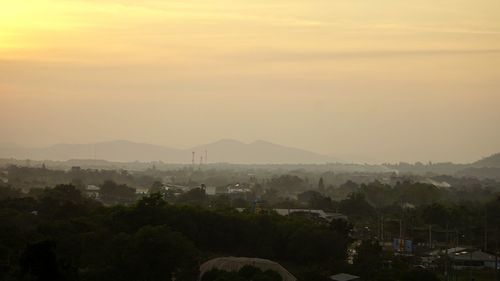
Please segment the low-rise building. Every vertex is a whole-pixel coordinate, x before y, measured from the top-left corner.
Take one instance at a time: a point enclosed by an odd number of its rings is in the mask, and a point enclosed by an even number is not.
[[[257,258],[237,257],[220,257],[209,260],[202,264],[201,264],[199,269],[200,273],[198,280],[202,280],[203,275],[208,272],[215,269],[230,272],[237,272],[245,266],[251,266],[259,269],[263,271],[271,270],[277,273],[281,276],[281,280],[286,281],[297,281],[297,278],[291,274],[291,273],[278,263],[270,260]]]
[[[140,187],[135,189],[136,191],[135,193],[139,195],[147,195],[149,193],[149,189],[148,188],[144,188]]]
[[[84,193],[88,198],[99,199],[100,197],[100,187],[93,185],[87,185],[87,186],[84,191]]]
[[[472,268],[499,268],[500,263],[499,262],[499,258],[494,255],[475,249],[466,249],[461,251],[448,254],[453,263],[453,267],[457,269]]]
[[[338,219],[347,220],[347,216],[344,215],[340,213],[325,212],[325,211],[317,209],[274,209],[277,213],[283,216],[287,216],[290,215],[294,213],[308,213],[313,214],[329,222],[334,221],[332,220]]]
[[[349,274],[345,273],[338,273],[340,274],[333,275],[329,277],[330,280],[339,281],[359,281],[361,280],[359,276]]]

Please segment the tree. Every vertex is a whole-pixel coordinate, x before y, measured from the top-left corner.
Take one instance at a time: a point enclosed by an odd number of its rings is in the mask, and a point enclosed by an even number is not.
[[[325,187],[324,182],[322,177],[320,177],[318,184],[318,188],[320,191],[324,191]]]
[[[301,193],[297,195],[297,200],[301,203],[307,203],[308,207],[313,209],[317,209],[328,210],[332,209],[333,205],[331,198],[324,196],[320,193],[316,191],[309,190]]]
[[[305,181],[301,178],[297,176],[291,175],[283,175],[278,177],[272,178],[268,183],[269,188],[274,188],[280,191],[287,192],[304,190],[307,186]]]
[[[0,186],[0,201],[7,200],[5,199],[10,199],[22,197],[22,193],[20,190],[13,188],[9,186]]]
[[[364,184],[361,185],[361,192],[365,195],[367,202],[374,206],[378,208],[387,206],[393,204],[397,200],[396,195],[391,186],[382,183],[378,181],[373,182],[366,185]]]
[[[319,192],[311,190],[309,190],[298,194],[297,197],[297,201],[299,201],[299,203],[308,203],[314,198],[322,197],[322,196]]]
[[[82,216],[94,206],[96,206],[95,202],[90,201],[83,197],[81,193],[75,186],[70,184],[66,185],[59,185],[51,189],[47,188],[40,195],[38,210],[40,214],[59,219],[69,219],[67,218]]]
[[[121,233],[115,234],[107,243],[102,245],[104,248],[99,254],[98,260],[87,269],[85,280],[93,276],[97,276],[96,280],[114,280],[118,281],[139,280],[148,281],[167,280],[171,280],[174,275],[177,280],[195,280],[197,273],[197,260],[198,252],[194,245],[180,233],[173,231],[164,225],[154,226],[147,225],[141,228],[136,232],[131,234]]]
[[[278,200],[279,202],[279,194],[278,190],[273,188],[268,188],[270,189],[266,189],[264,194],[262,195],[262,199],[265,201],[269,202],[271,204],[277,203]]]
[[[48,280],[61,281],[65,280],[62,273],[54,250],[55,248],[55,243],[50,241],[44,241],[28,245],[22,254],[20,260],[20,267],[22,280],[31,281],[41,281]]]
[[[428,270],[424,269],[420,269],[416,268],[418,269],[413,269],[408,271],[403,274],[403,276],[402,280],[409,281],[419,281],[423,280],[428,281],[438,281],[440,280],[436,274],[435,272]]]
[[[124,184],[119,185],[113,181],[107,179],[102,185],[100,192],[101,199],[104,203],[111,204],[131,204],[136,198],[135,189],[128,186]]]
[[[422,216],[426,224],[433,225],[438,225],[442,227],[446,227],[450,220],[450,213],[448,209],[444,206],[442,204],[434,203],[434,204],[426,206],[423,207],[422,212]]]
[[[154,193],[150,194],[148,195],[150,196],[144,197],[137,203],[137,205],[139,208],[150,207],[148,208],[155,207],[162,207],[166,205],[167,204],[163,197],[160,193]]]
[[[205,204],[206,196],[206,194],[205,189],[199,188],[194,188],[179,196],[178,200],[176,201],[179,203],[198,206],[201,206]]]
[[[330,222],[329,227],[331,229],[340,235],[346,238],[348,238],[350,235],[353,229],[353,225],[346,220],[344,219],[335,219]]]
[[[374,215],[374,208],[366,201],[365,196],[361,193],[351,193],[347,199],[343,200],[339,203],[339,208],[341,212],[349,216],[353,217],[357,219],[368,219]]]
[[[164,192],[163,185],[160,181],[154,181],[150,188],[149,189],[149,193],[162,193]]]
[[[377,241],[373,240],[364,240],[357,248],[357,253],[353,261],[354,267],[359,275],[365,280],[372,280],[382,267],[382,250]]]
[[[196,258],[198,254],[195,246],[180,233],[174,232],[165,226],[147,226],[142,228],[132,237],[130,257],[132,263],[133,271],[132,276],[136,276],[136,278],[127,278],[127,280],[143,280],[147,281],[160,280],[170,280],[173,273],[178,280],[189,280],[197,275],[197,262]]]

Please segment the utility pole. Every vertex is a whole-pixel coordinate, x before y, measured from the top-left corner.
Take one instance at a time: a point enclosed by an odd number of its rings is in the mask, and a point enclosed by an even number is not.
[[[484,226],[484,251],[487,251],[488,249],[488,231],[487,214],[487,209],[485,209],[485,213]]]
[[[384,241],[384,217],[382,214],[381,221],[381,239],[383,243]]]
[[[429,247],[431,250],[432,246],[432,225],[429,225],[429,234],[428,232],[429,236]]]
[[[498,262],[498,254],[499,256],[498,247],[498,228],[499,227],[495,228],[495,280],[498,280],[498,269],[499,265]]]
[[[449,241],[448,224],[447,222],[446,227],[446,240],[445,261],[445,273],[444,271],[445,279],[447,281],[449,281],[448,268],[448,255]]]
[[[379,243],[380,246],[381,234],[381,219],[379,216],[377,224],[377,240]]]
[[[473,252],[474,251],[470,250],[470,262],[471,266],[469,268],[469,278],[470,280],[474,280],[472,276],[472,262]]]
[[[403,235],[402,223],[402,219],[400,219],[399,222],[399,238],[402,239],[403,239],[402,236],[403,238],[402,234]]]

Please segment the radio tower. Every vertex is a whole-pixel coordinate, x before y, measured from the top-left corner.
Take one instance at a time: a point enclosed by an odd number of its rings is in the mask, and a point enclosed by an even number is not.
[[[195,153],[193,150],[192,155],[192,164],[194,167],[195,163]]]

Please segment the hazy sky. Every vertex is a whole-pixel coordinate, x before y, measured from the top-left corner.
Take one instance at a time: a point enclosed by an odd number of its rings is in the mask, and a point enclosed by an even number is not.
[[[183,147],[228,138],[250,141],[261,139],[323,153],[339,155],[347,159],[379,161],[470,161],[500,151],[500,0],[494,0],[252,0],[197,0],[168,1],[136,0],[0,0],[0,141],[39,146],[63,142],[80,143],[120,139]]]

